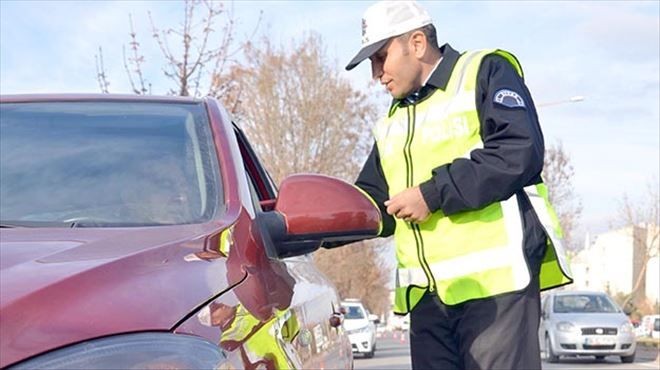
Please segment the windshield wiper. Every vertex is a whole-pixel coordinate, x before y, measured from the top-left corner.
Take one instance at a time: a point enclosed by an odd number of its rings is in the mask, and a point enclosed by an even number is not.
[[[178,225],[173,223],[141,222],[114,222],[86,219],[85,220],[67,221],[36,221],[14,220],[0,220],[0,228],[42,228],[46,227],[63,228],[106,228],[129,227],[171,226]]]
[[[173,223],[144,222],[129,222],[107,221],[83,220],[72,222],[70,227],[75,228],[114,228],[137,227],[163,226],[167,226],[180,225]]]
[[[50,227],[71,228],[76,226],[75,222],[48,221],[35,221],[13,220],[0,220],[0,228],[37,228]]]

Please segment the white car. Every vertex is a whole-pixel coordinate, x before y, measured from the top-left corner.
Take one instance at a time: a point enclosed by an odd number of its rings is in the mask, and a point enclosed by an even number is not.
[[[359,300],[350,299],[342,302],[341,305],[345,310],[343,324],[345,330],[349,337],[352,347],[353,353],[357,353],[364,354],[365,357],[369,358],[373,357],[376,349],[376,329],[374,321],[378,322],[376,315],[370,315],[363,305]]]
[[[561,356],[594,355],[598,360],[611,355],[620,356],[622,363],[632,363],[635,357],[636,343],[633,327],[628,318],[612,299],[602,292],[572,291],[559,291],[548,294],[542,302],[542,315],[539,331],[539,338],[542,350],[548,362],[557,362]]]
[[[660,315],[647,315],[642,318],[640,325],[637,329],[638,336],[643,337],[649,337],[656,338],[660,337]]]

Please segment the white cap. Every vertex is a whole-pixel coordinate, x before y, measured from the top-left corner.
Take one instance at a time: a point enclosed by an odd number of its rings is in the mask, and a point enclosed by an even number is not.
[[[361,49],[358,53],[349,63],[346,67],[346,70],[351,70],[361,62],[375,53],[386,44],[391,37],[398,36],[432,23],[432,19],[426,11],[415,1],[397,1],[387,0],[378,2],[369,7],[365,12],[362,21],[362,45]]]

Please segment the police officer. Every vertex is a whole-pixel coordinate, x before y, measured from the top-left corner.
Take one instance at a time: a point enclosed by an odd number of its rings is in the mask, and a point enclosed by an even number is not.
[[[522,68],[512,53],[496,49],[459,53],[447,44],[438,47],[436,32],[429,14],[415,1],[381,1],[367,8],[362,21],[362,48],[345,69],[350,70],[366,59],[370,59],[373,77],[385,87],[393,98],[389,111],[374,127],[375,144],[356,182],[376,202],[384,216],[383,236],[394,235],[398,262],[394,308],[396,314],[411,314],[411,363],[415,369],[531,369],[541,367],[537,334],[540,312],[540,290],[571,283],[571,279],[560,240],[561,232],[541,178],[544,150],[543,138],[532,99],[524,82]]]

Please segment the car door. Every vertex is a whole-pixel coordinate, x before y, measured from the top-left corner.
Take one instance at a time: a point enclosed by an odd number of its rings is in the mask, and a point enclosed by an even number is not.
[[[280,261],[271,260],[270,265],[283,267],[278,275],[287,275],[293,279],[292,292],[276,292],[275,295],[284,296],[291,294],[290,303],[283,316],[297,318],[297,333],[289,334],[289,356],[296,359],[302,368],[349,368],[352,360],[352,353],[349,342],[337,320],[330,320],[338,315],[340,307],[338,295],[334,287],[315,265],[311,254],[302,256],[286,258]],[[272,180],[243,133],[238,127],[234,126],[250,187],[253,202],[257,213],[272,210],[277,194],[277,190]],[[287,342],[287,338],[281,337],[280,342]],[[285,283],[280,289],[288,289]],[[278,335],[282,336],[283,331],[281,329]]]

